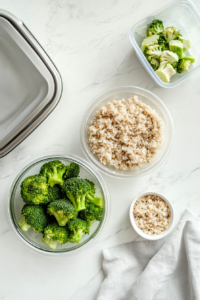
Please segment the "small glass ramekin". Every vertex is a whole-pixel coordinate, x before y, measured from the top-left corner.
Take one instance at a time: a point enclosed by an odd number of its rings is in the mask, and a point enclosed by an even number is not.
[[[199,36],[200,28],[200,14],[198,10],[192,1],[188,0],[176,0],[171,2],[157,11],[153,13],[144,19],[135,24],[131,29],[129,35],[130,40],[135,50],[137,56],[143,66],[155,82],[160,86],[164,88],[172,88],[176,86],[181,83],[195,73],[200,70],[200,40]],[[165,83],[160,79],[152,68],[140,49],[141,44],[143,40],[146,36],[146,32],[148,25],[155,19],[159,19],[163,21],[165,28],[171,26],[175,27],[180,30],[183,37],[188,39],[191,43],[191,47],[187,53],[187,54],[195,56],[195,62],[190,66],[189,71],[186,71],[180,74],[178,73],[172,76],[169,83]]]
[[[85,249],[92,245],[99,236],[107,224],[110,212],[110,196],[105,182],[98,170],[89,164],[88,162],[81,158],[73,155],[63,154],[51,154],[43,156],[37,156],[23,166],[18,174],[13,175],[7,187],[5,195],[6,205],[6,210],[9,222],[12,228],[19,238],[23,241],[25,245],[39,253],[50,255],[59,256],[65,254],[74,254]],[[80,168],[80,175],[82,178],[86,178],[94,182],[96,190],[97,196],[101,197],[105,200],[103,202],[104,212],[103,219],[99,222],[95,221],[90,228],[90,232],[89,235],[84,235],[80,244],[67,243],[63,245],[58,244],[57,249],[54,250],[49,248],[46,244],[42,242],[42,233],[37,233],[31,228],[26,232],[22,231],[19,225],[19,221],[22,219],[21,210],[24,204],[20,194],[20,186],[22,181],[27,177],[33,175],[38,174],[42,165],[47,162],[56,159],[60,160],[66,165],[72,162],[79,164]]]
[[[91,162],[100,170],[106,174],[118,178],[132,178],[146,175],[154,171],[163,164],[171,150],[174,132],[173,123],[171,116],[167,108],[161,100],[157,96],[150,92],[144,89],[138,87],[130,86],[122,86],[120,87],[116,87],[104,92],[96,97],[88,106],[82,120],[80,131],[80,140],[82,149],[87,158]],[[89,143],[89,127],[95,118],[95,114],[101,107],[114,100],[120,100],[124,98],[126,100],[131,97],[136,96],[143,102],[153,108],[164,122],[164,142],[163,146],[152,162],[137,170],[133,170],[127,171],[117,169],[113,167],[103,165],[92,152]]]
[[[173,228],[174,220],[174,210],[172,205],[168,198],[160,193],[151,191],[147,191],[140,194],[134,199],[130,206],[129,215],[130,221],[133,228],[137,233],[139,235],[143,238],[149,240],[157,240],[162,238],[166,236],[170,233]],[[151,236],[145,233],[140,229],[137,226],[135,222],[133,214],[133,210],[135,203],[140,197],[146,196],[149,195],[154,195],[158,196],[164,200],[168,205],[171,213],[170,218],[170,220],[168,228],[162,233],[158,235]]]

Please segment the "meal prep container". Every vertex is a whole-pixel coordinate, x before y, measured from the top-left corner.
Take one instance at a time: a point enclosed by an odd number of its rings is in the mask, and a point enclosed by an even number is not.
[[[58,71],[50,59],[34,37],[23,23],[23,22],[8,12],[0,9],[0,89],[1,93],[0,102],[0,157],[4,156],[8,153],[21,142],[48,116],[58,103],[62,92],[62,83],[60,75]]]
[[[150,240],[157,240],[162,238],[169,234],[173,228],[174,220],[174,210],[172,205],[170,201],[163,195],[157,192],[148,191],[138,195],[133,201],[131,204],[129,212],[129,216],[131,224],[133,228],[139,235],[145,239]],[[155,195],[161,197],[168,205],[170,209],[171,213],[170,222],[168,228],[161,234],[155,236],[151,236],[147,234],[145,234],[142,230],[138,228],[135,222],[133,214],[133,208],[135,204],[136,201],[141,197],[145,196],[147,195]]]
[[[138,87],[130,86],[124,86],[122,87],[117,87],[104,92],[96,97],[89,105],[86,109],[81,125],[80,134],[80,140],[82,149],[87,158],[100,170],[106,174],[118,178],[130,178],[142,176],[146,175],[151,172],[155,171],[166,159],[171,149],[174,134],[173,123],[171,116],[167,108],[161,100],[156,96],[152,93],[144,89]],[[137,170],[132,170],[128,171],[120,170],[107,166],[103,165],[95,156],[92,152],[89,143],[89,127],[94,119],[96,113],[101,107],[114,100],[127,99],[136,95],[143,102],[153,108],[164,122],[164,142],[163,146],[152,162],[143,166],[143,167]]]
[[[167,5],[162,8],[141,21],[137,23],[131,28],[129,36],[138,58],[146,70],[149,74],[159,86],[166,88],[172,88],[176,86],[185,80],[190,76],[196,72],[200,70],[200,33],[200,16],[199,12],[196,7],[191,1],[187,0],[180,0],[178,1],[174,1]],[[148,25],[155,19],[159,19],[163,21],[165,28],[171,26],[175,27],[180,30],[182,36],[190,41],[191,47],[187,53],[194,56],[196,60],[190,67],[188,72],[184,72],[180,74],[176,74],[172,76],[169,83],[164,83],[156,74],[148,62],[140,49],[141,44],[143,40],[146,36],[146,32]]]
[[[23,167],[20,172],[12,177],[5,193],[6,203],[6,210],[8,218],[12,228],[20,239],[30,248],[40,253],[59,256],[65,254],[75,253],[91,246],[104,229],[108,221],[110,210],[110,199],[108,190],[104,180],[97,170],[86,161],[79,157],[71,155],[51,155],[40,157],[33,159]],[[43,236],[41,233],[37,233],[31,228],[26,232],[22,231],[18,223],[22,219],[21,210],[24,204],[20,194],[20,185],[25,178],[32,175],[38,174],[42,165],[46,162],[58,159],[66,165],[74,162],[80,165],[80,176],[83,178],[87,178],[95,183],[96,195],[104,199],[104,213],[103,218],[100,222],[96,221],[91,225],[89,235],[85,235],[83,236],[80,244],[68,243],[62,245],[58,245],[56,250],[51,249],[44,243],[41,240]]]

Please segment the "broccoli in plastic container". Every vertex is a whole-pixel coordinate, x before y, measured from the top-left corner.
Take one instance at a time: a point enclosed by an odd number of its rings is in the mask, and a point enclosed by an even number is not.
[[[174,27],[167,27],[162,33],[162,35],[165,39],[167,42],[168,43],[169,43],[173,40],[179,38],[180,35],[181,37],[180,31]]]
[[[154,20],[149,26],[147,30],[147,36],[157,35],[161,34],[164,30],[163,22],[160,20]]]
[[[146,54],[153,58],[157,58],[159,59],[162,53],[162,49],[160,45],[152,45],[154,46],[149,46],[147,52],[146,50]]]
[[[189,56],[184,56],[183,59],[180,60],[177,67],[177,72],[180,73],[185,72],[183,71],[188,71],[189,68],[191,64],[195,62],[195,58],[192,56],[191,56],[187,55]]]
[[[170,40],[169,47],[170,51],[171,51],[177,54],[180,59],[183,57],[183,45],[181,41],[177,40],[172,40],[171,42]]]
[[[159,67],[157,71],[156,72],[156,73],[162,81],[168,83],[170,81],[170,77],[176,73],[176,71],[172,66],[172,65],[167,62],[163,61],[165,62],[161,62]]]
[[[163,22],[160,20],[153,20],[149,25],[146,33],[147,35],[144,39],[140,47],[145,57],[153,69],[161,80],[166,83],[170,83],[171,76],[184,71],[188,71],[191,64],[195,62],[195,57],[189,56],[193,58],[188,60],[188,56],[184,53],[191,47],[190,41],[182,36],[179,30],[172,26],[168,27],[164,29]]]

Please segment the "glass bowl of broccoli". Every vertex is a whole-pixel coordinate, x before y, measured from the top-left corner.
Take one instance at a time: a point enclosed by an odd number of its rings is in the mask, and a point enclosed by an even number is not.
[[[176,0],[165,6],[134,25],[131,29],[129,35],[130,40],[135,50],[136,55],[148,73],[159,86],[166,88],[172,88],[176,86],[200,69],[200,57],[199,52],[200,42],[197,37],[200,30],[200,14],[195,5],[189,0]]]
[[[110,200],[107,187],[102,177],[96,169],[83,159],[72,155],[57,155],[52,154],[47,156],[37,157],[26,164],[18,174],[14,176],[8,186],[6,194],[7,200],[7,205],[6,209],[10,223],[13,229],[25,244],[31,248],[42,253],[56,255],[75,253],[89,247],[98,237],[107,223],[110,209]]]

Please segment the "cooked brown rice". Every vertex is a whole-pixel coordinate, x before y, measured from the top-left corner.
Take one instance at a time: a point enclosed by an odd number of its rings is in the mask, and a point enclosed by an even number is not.
[[[96,155],[100,162],[105,165],[109,165],[115,167],[116,169],[129,170],[133,170],[151,162],[163,144],[163,123],[161,119],[158,115],[152,108],[141,101],[135,96],[126,101],[124,99],[117,101],[115,100],[102,107],[96,114],[96,117],[89,128],[89,141],[93,154]]]
[[[147,195],[138,199],[135,204],[133,210],[133,214],[135,222],[138,228],[139,228],[145,233],[152,236],[155,235],[161,234],[163,232],[168,228],[170,219],[170,209],[167,203],[161,197],[154,195]]]

